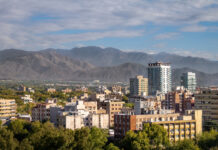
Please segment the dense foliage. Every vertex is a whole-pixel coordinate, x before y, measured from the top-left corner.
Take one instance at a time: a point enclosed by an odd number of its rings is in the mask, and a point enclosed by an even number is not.
[[[17,149],[22,150],[30,150],[34,149],[39,150],[46,150],[44,149],[55,150],[59,149],[62,150],[74,150],[72,149],[81,150],[101,150],[106,145],[107,139],[107,135],[106,131],[99,129],[94,127],[90,129],[88,128],[84,128],[72,131],[72,130],[61,128],[55,128],[51,123],[47,122],[43,124],[36,122],[32,123],[21,120],[12,121],[7,127],[1,127],[0,132],[0,150],[13,150]]]
[[[45,123],[35,122],[31,123],[23,120],[16,120],[11,122],[8,126],[0,126],[0,150],[53,150],[114,150],[159,150],[163,149],[170,150],[214,150],[218,148],[218,133],[214,130],[208,131],[210,132],[205,132],[195,140],[190,140],[186,139],[179,142],[173,143],[168,140],[167,133],[164,128],[158,125],[145,124],[144,129],[138,132],[129,131],[126,135],[121,141],[109,142],[107,138],[108,136],[107,131],[94,127],[90,129],[86,127],[72,131],[74,130],[59,128],[54,127],[51,123],[47,122]]]

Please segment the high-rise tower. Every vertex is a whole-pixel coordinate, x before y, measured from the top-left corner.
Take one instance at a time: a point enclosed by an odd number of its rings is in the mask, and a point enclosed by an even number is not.
[[[172,86],[171,83],[171,67],[169,63],[165,63],[157,62],[155,63],[149,63],[148,66],[148,79],[149,95],[154,95],[158,92],[162,93],[163,94],[167,93],[167,92],[171,91]]]

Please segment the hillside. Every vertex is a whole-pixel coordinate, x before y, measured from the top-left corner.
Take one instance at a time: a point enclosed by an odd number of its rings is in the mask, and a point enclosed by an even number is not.
[[[128,82],[129,78],[133,77],[137,75],[142,75],[147,76],[147,66],[137,63],[125,63],[117,65],[111,66],[95,66],[89,63],[83,61],[81,59],[65,56],[53,50],[48,50],[36,52],[32,52],[12,49],[8,50],[0,51],[0,79],[25,80],[41,80],[76,81],[87,81],[98,80],[112,82]],[[197,74],[198,84],[202,86],[205,85],[218,85],[218,74],[209,74],[204,72],[198,71],[192,68],[176,68],[174,67],[172,71],[172,77],[174,85],[179,85],[180,81],[180,77],[182,73],[189,71],[195,72]],[[111,51],[116,51],[112,53],[124,53],[117,50],[112,50],[107,52],[111,54]],[[95,61],[104,61],[97,58],[97,55],[93,55],[97,60]],[[108,62],[106,57],[104,62]],[[140,55],[136,56],[139,60]],[[167,55],[162,53],[161,55]],[[114,56],[108,56],[109,58]],[[168,57],[162,57],[166,59]],[[87,58],[89,55],[87,53]],[[144,55],[140,57],[145,57]]]
[[[53,49],[50,51],[55,51],[60,54],[63,55],[79,60],[87,62],[96,66],[102,67],[109,66],[114,66],[126,63],[136,63],[141,64],[147,66],[148,63],[154,62],[156,61],[169,62],[171,63],[173,68],[188,68],[207,73],[218,73],[218,61],[211,61],[206,59],[195,57],[185,57],[177,55],[161,52],[163,53],[153,54],[149,54],[141,52],[126,52],[113,48],[103,48],[92,46],[87,47],[75,48],[74,48],[70,50],[57,50]]]
[[[79,71],[90,70],[88,69],[94,68],[94,66],[84,62],[76,60],[74,60],[68,57],[60,55],[54,52],[30,52],[19,50],[9,49],[11,50],[5,50],[0,52],[0,79],[9,79],[30,80],[62,80],[60,79],[66,80],[70,79],[74,72]]]

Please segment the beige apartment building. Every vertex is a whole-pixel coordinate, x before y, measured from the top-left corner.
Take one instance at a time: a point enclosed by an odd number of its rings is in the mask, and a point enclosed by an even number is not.
[[[148,78],[144,78],[143,76],[137,76],[134,78],[130,78],[130,95],[133,96],[137,96],[137,95],[139,96],[143,95],[144,96],[148,96]]]
[[[161,114],[141,115],[133,115],[121,114],[115,115],[114,126],[115,134],[115,138],[121,138],[125,136],[126,132],[130,130],[135,131],[142,130],[145,123],[156,124],[158,124],[162,126],[167,130],[168,136],[171,141],[175,141],[182,140],[185,138],[189,139],[194,138],[198,135],[202,133],[202,110],[189,110],[185,112],[185,115],[180,115],[179,113],[167,114]]]
[[[56,89],[54,88],[49,88],[48,87],[47,92],[51,93],[55,93],[56,91]]]
[[[124,103],[123,101],[115,100],[109,100],[107,101],[106,101],[99,103],[101,108],[105,109],[107,114],[109,114],[109,126],[112,127],[113,127],[114,123],[114,116],[115,114],[119,114],[121,111],[123,107]]]
[[[84,101],[83,103],[85,106],[85,108],[88,112],[89,110],[89,114],[90,113],[96,114],[97,112],[97,101]]]
[[[0,119],[8,119],[12,117],[16,117],[17,115],[16,113],[17,105],[14,99],[0,99]]]

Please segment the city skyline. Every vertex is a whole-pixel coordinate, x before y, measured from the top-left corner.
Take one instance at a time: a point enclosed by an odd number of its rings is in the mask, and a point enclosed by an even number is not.
[[[14,48],[34,51],[49,48],[60,48],[69,49],[74,47],[89,46],[114,47],[126,51],[139,51],[151,53],[165,52],[188,56],[198,56],[214,60],[218,60],[218,54],[217,50],[218,46],[217,39],[218,41],[218,1],[214,0],[196,0],[188,1],[176,0],[178,1],[166,0],[148,1],[140,0],[130,1],[132,0],[101,1],[95,0],[91,1],[69,1],[65,0],[61,1],[50,1],[46,0],[42,1],[18,1],[13,0],[9,1],[0,1],[0,11],[1,28],[0,31],[0,49]]]

